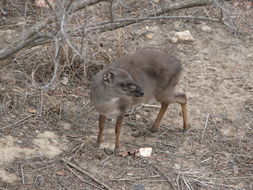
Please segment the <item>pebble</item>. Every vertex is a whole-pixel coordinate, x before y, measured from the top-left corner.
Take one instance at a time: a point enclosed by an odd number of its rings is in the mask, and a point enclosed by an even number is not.
[[[203,25],[201,28],[201,29],[203,32],[207,32],[207,33],[211,32],[212,29],[210,29],[212,28],[206,25]]]

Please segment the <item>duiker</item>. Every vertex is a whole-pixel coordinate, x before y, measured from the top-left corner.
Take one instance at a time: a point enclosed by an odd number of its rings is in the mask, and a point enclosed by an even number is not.
[[[119,150],[119,139],[121,126],[125,115],[129,107],[138,104],[144,103],[153,98],[162,104],[158,115],[150,131],[157,131],[161,120],[169,104],[174,103],[180,104],[182,108],[183,124],[184,130],[188,128],[187,108],[187,99],[185,94],[175,92],[175,88],[178,82],[182,68],[180,60],[173,56],[160,51],[150,50],[142,50],[132,54],[128,54],[116,59],[113,64],[108,65],[95,76],[92,82],[91,95],[91,101],[99,114],[99,131],[97,139],[98,144],[101,144],[102,140],[104,127],[107,116],[116,113],[117,117],[115,128],[115,133],[116,137],[115,142],[115,151]]]

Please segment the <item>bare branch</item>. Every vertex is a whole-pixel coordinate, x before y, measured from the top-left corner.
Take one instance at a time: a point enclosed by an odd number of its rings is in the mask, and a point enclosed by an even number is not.
[[[205,134],[208,122],[209,117],[209,113],[208,113],[206,118],[203,134],[202,132],[202,136],[200,142],[202,142]]]
[[[10,45],[6,47],[0,51],[0,60],[3,60],[14,54],[20,50],[31,45],[35,42],[39,40],[42,41],[44,41],[50,38],[51,38],[49,34],[46,38],[46,35],[41,35],[35,34],[37,35],[34,35],[30,38],[25,39],[27,40],[21,40],[21,41]]]
[[[72,4],[74,0],[69,0],[68,5],[67,3],[66,10],[68,11]]]
[[[110,18],[112,24],[114,19],[113,10],[113,6],[114,0],[109,0],[111,1],[110,4]]]
[[[43,89],[54,88],[54,83],[57,77],[58,67],[59,63],[58,65],[59,59],[59,51],[60,47],[59,42],[57,38],[54,38],[55,50],[55,54],[53,59],[54,65],[54,69],[53,76],[48,84],[45,85],[41,88]]]
[[[200,20],[216,22],[220,22],[220,19],[211,18],[207,17],[197,16],[161,16],[157,17],[146,17],[130,18],[114,20],[113,23],[118,23],[131,22],[131,21],[136,23],[138,22],[150,20],[159,20],[176,19],[183,19],[196,20]],[[104,25],[111,24],[111,21],[107,21],[107,22],[98,23],[96,26],[100,26]]]
[[[204,6],[210,5],[216,1],[214,0],[193,0],[189,1],[186,1],[178,3],[179,2],[170,4],[168,6],[158,9],[156,13],[149,13],[145,16],[147,17],[150,17],[159,16],[163,14],[167,13],[181,9],[189,8],[193,7]],[[133,24],[137,22],[134,17],[133,20],[127,21],[123,23],[113,24],[115,25],[106,26],[100,29],[100,32],[104,32],[117,29],[123,27]]]
[[[35,41],[39,39],[38,36],[34,37],[34,36],[47,26],[49,24],[53,22],[54,18],[52,17],[51,17],[47,19],[46,20],[34,25],[33,27],[29,29],[25,35],[21,37],[18,41],[13,43],[6,47],[0,50],[0,60],[3,60],[9,57],[14,54],[20,50],[29,46]],[[70,12],[74,12],[80,10],[84,8],[106,0],[90,0],[86,1],[79,1],[75,3],[73,3],[73,5],[72,10],[70,7]],[[71,1],[67,6],[71,6],[71,2],[72,3]]]
[[[110,1],[108,0],[90,0],[88,1],[79,1],[72,4],[74,5],[70,8],[69,12],[75,12],[85,8],[88,6],[90,6],[96,4],[100,2],[106,1]]]
[[[3,130],[14,126],[32,117],[36,115],[37,114],[32,114],[30,115],[29,115],[22,119],[15,122],[14,123],[4,127],[0,128],[0,130]]]
[[[54,10],[54,9],[51,4],[48,0],[44,0],[48,6],[53,12]]]
[[[100,32],[104,32],[117,29],[123,27],[139,22],[146,20],[165,19],[197,19],[204,20],[217,21],[216,19],[201,17],[180,16],[178,17],[156,17],[166,13],[167,13],[181,9],[194,7],[201,6],[206,6],[212,4],[216,0],[192,0],[190,1],[186,1],[178,3],[173,3],[159,9],[154,13],[153,11],[148,13],[145,17],[138,18],[123,19],[117,20],[112,23],[114,24],[109,24],[109,22],[100,23],[89,28],[90,30],[99,29]],[[20,40],[0,50],[0,60],[3,60],[14,54],[20,50],[34,44],[35,41],[38,41],[39,37],[35,35],[48,25],[48,24],[52,23],[54,18],[51,17],[46,20],[42,22],[37,24],[29,30],[22,40]],[[73,12],[78,11],[94,4],[105,1],[111,2],[111,0],[90,0],[86,1],[79,1],[75,2],[71,1],[67,6],[69,9],[68,14]],[[40,43],[38,44],[43,44],[43,40],[46,42],[47,38],[44,39],[40,38]],[[50,35],[54,36],[58,31],[53,31]],[[72,47],[79,56],[79,52],[72,46]],[[70,44],[69,40],[66,38],[69,45]],[[103,27],[95,28],[98,26],[102,26]],[[59,30],[61,28],[56,28]]]
[[[70,166],[74,168],[80,172],[88,176],[94,181],[98,184],[105,188],[105,189],[110,190],[111,190],[111,188],[96,178],[90,174],[86,171],[72,163],[62,158],[61,161]]]

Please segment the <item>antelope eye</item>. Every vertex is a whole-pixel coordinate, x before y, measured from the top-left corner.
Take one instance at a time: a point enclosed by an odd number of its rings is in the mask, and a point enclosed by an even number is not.
[[[123,83],[122,85],[126,87],[127,87],[129,83]]]
[[[128,85],[128,83],[121,83],[119,86],[125,90],[127,89]]]

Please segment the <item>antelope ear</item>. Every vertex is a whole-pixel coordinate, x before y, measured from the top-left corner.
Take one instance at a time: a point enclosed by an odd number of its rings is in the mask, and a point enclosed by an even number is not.
[[[114,81],[114,77],[115,79],[114,74],[114,73],[109,70],[109,71],[106,72],[103,76],[103,78],[104,82],[109,83],[111,83],[111,85]]]

